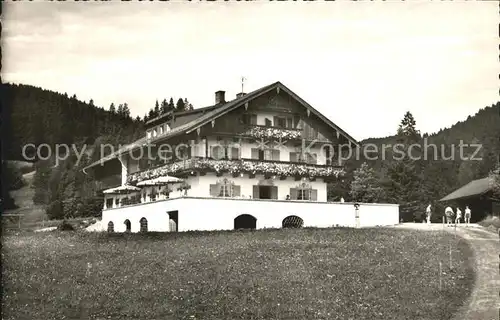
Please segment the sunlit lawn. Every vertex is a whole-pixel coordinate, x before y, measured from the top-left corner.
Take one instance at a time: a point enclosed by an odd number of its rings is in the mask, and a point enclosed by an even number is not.
[[[77,232],[56,232],[10,236],[3,238],[3,319],[262,319],[451,319],[453,313],[468,297],[473,281],[470,246],[447,233],[384,229],[294,229],[265,231],[158,234],[92,234]],[[443,261],[442,290],[439,290],[439,261]],[[449,246],[451,240],[453,269],[449,271]]]

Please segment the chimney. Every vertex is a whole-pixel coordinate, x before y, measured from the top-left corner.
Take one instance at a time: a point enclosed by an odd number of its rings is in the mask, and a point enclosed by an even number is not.
[[[247,94],[243,92],[239,93],[236,95],[236,98],[240,98],[244,96],[245,95]]]
[[[225,100],[225,91],[218,90],[220,91],[215,92],[215,104],[219,104],[227,102]]]

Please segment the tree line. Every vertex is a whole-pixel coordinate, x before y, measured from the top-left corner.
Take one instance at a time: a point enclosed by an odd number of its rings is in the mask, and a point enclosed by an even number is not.
[[[380,147],[387,145],[402,144],[405,156],[396,160],[389,153],[384,160],[380,157],[374,160],[365,158],[348,160],[346,167],[347,174],[339,181],[329,186],[329,194],[331,199],[342,197],[351,201],[365,202],[396,203],[400,204],[400,216],[405,221],[420,221],[425,214],[425,207],[431,203],[437,213],[434,217],[438,219],[444,210],[443,204],[437,200],[473,180],[491,176],[493,181],[497,181],[497,190],[500,190],[500,157],[500,102],[477,112],[475,116],[470,116],[464,121],[458,123],[447,129],[442,129],[434,134],[421,134],[417,127],[416,121],[411,113],[407,111],[394,136],[363,140],[360,145],[374,144]],[[459,145],[461,141],[466,144],[477,144],[481,146],[474,159],[471,158],[476,148],[464,148],[463,158],[460,152]],[[422,150],[416,147],[409,152],[409,146],[413,144],[425,146],[424,139],[427,140],[427,145],[435,144],[437,149],[427,148],[427,155],[425,158]]]

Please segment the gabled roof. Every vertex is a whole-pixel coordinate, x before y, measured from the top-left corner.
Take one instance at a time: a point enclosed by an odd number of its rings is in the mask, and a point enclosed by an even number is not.
[[[120,155],[145,145],[176,136],[180,134],[188,134],[201,127],[207,124],[221,116],[237,108],[245,105],[245,103],[272,90],[281,90],[287,93],[302,105],[309,110],[332,128],[340,133],[356,146],[359,146],[358,142],[343,130],[328,119],[280,82],[276,82],[266,86],[230,101],[219,105],[202,108],[208,111],[192,121],[173,128],[169,131],[150,139],[142,138],[132,143],[121,148],[117,151],[87,166],[83,170],[93,167],[120,156]],[[157,119],[152,119],[156,121]]]
[[[476,196],[484,194],[488,192],[492,187],[490,178],[484,178],[482,179],[474,180],[470,182],[462,187],[456,190],[439,200],[440,201],[447,201]]]

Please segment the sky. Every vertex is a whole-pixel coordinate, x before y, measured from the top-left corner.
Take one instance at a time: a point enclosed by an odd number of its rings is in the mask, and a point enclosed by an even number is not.
[[[266,1],[244,2],[45,2],[3,2],[3,43],[2,78],[4,82],[22,83],[72,95],[108,109],[110,104],[127,102],[133,116],[142,116],[159,100],[171,97],[188,99],[195,108],[213,105],[215,91],[226,90],[226,100],[233,98],[241,89],[241,76],[246,78],[244,91],[249,92],[279,80],[356,139],[394,135],[405,112],[410,111],[415,117],[418,129],[430,133],[462,121],[479,110],[498,101],[498,5],[495,1],[407,2],[270,2]]]

